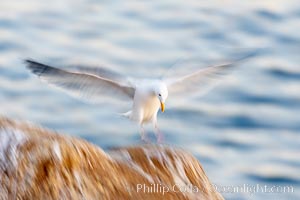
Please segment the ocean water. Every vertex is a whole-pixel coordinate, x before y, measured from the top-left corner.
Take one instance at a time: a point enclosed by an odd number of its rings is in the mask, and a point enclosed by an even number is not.
[[[170,107],[166,102],[166,113],[159,113],[159,124],[167,144],[174,145],[189,151],[199,159],[210,179],[227,199],[300,199],[300,33],[300,1],[290,0],[240,1],[236,0],[220,1],[127,1],[66,0],[42,1],[32,0],[22,1],[0,1],[0,114],[11,118],[30,121],[61,133],[83,138],[105,149],[113,147],[140,144],[138,126],[121,118],[106,105],[92,105],[73,98],[41,82],[25,69],[23,59],[28,58],[63,68],[76,64],[102,66],[131,76],[142,77],[155,77],[165,73],[173,65],[184,72],[190,57],[198,58],[192,62],[200,67],[231,58],[244,51],[260,50],[257,56],[245,62],[224,81],[204,96],[184,101],[180,106]],[[151,127],[147,127],[150,136],[154,140]],[[236,191],[238,187],[245,190]],[[294,190],[287,191],[287,187]]]

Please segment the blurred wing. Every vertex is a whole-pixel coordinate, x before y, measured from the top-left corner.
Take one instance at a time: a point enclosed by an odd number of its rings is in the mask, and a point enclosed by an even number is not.
[[[203,69],[201,69],[195,72],[181,77],[175,78],[169,78],[165,80],[164,80],[167,85],[169,93],[169,94],[173,96],[176,95],[184,97],[189,96],[193,96],[198,94],[202,94],[205,92],[217,83],[223,76],[227,74],[234,65],[236,63],[224,63],[224,64],[213,66],[208,67]]]
[[[192,96],[198,96],[203,94],[213,87],[215,85],[237,65],[244,61],[257,55],[258,54],[257,50],[246,54],[232,62],[229,62],[218,65],[215,65],[201,69],[193,73],[180,77],[166,78],[164,80],[167,85],[168,89],[170,95],[175,96],[181,97]]]
[[[108,79],[95,75],[83,73],[70,72],[53,67],[42,64],[31,60],[26,60],[27,68],[33,73],[43,80],[50,84],[62,89],[74,96],[82,98],[94,103],[99,102],[103,102],[103,98],[107,97],[111,97],[115,99],[126,100],[134,99],[135,88],[127,85],[123,85],[119,83],[112,80]]]
[[[126,77],[116,72],[106,68],[95,66],[73,66],[69,69],[75,72],[87,74],[94,75],[107,79],[120,83],[122,85],[131,85],[131,83],[128,77]]]

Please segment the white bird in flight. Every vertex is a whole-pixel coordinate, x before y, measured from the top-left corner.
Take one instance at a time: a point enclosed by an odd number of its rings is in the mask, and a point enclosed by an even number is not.
[[[146,123],[152,122],[157,139],[157,142],[162,142],[162,135],[158,128],[157,121],[157,114],[160,108],[163,113],[165,110],[165,104],[168,96],[172,96],[173,100],[176,100],[176,96],[183,97],[196,91],[204,88],[201,87],[208,83],[214,83],[218,79],[220,75],[225,75],[227,70],[236,64],[236,62],[231,62],[200,69],[192,73],[180,77],[149,79],[139,79],[129,78],[104,68],[79,67],[72,71],[64,70],[36,62],[32,60],[26,60],[25,62],[29,70],[43,80],[72,94],[94,102],[100,102],[108,96],[122,100],[132,101],[132,109],[122,115],[133,121],[137,122],[140,126],[141,132],[141,139],[147,142],[147,138],[143,126]]]

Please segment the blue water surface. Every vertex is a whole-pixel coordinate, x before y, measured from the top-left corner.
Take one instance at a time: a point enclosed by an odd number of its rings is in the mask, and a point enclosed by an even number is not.
[[[166,112],[158,115],[160,128],[165,135],[166,143],[177,146],[189,151],[199,159],[212,182],[218,186],[226,199],[300,199],[300,193],[300,33],[300,4],[297,0],[257,1],[198,1],[194,0],[182,1],[126,1],[66,0],[42,1],[32,0],[22,1],[0,1],[0,114],[12,118],[30,121],[65,134],[81,137],[106,149],[117,146],[123,146],[140,144],[138,127],[122,118],[105,105],[93,105],[85,103],[47,85],[42,83],[24,68],[23,58],[31,58],[63,68],[76,64],[88,64],[106,67],[130,76],[143,77],[158,77],[179,59],[193,57],[196,64],[203,68],[206,64],[228,59],[244,51],[259,50],[259,55],[244,63],[219,85],[204,96],[183,102],[180,106],[171,107],[166,104]],[[293,192],[251,190],[254,186],[265,187],[293,187]],[[230,192],[221,190],[227,186],[245,186],[249,187],[249,191]],[[187,60],[178,63],[178,68],[184,71]],[[146,128],[151,135],[151,127]]]

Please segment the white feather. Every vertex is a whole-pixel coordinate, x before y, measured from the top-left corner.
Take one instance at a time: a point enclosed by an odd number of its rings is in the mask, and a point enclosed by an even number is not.
[[[81,72],[71,72],[63,70],[46,65],[34,61],[26,60],[27,68],[31,70],[35,74],[42,80],[43,80],[54,86],[64,90],[74,96],[82,98],[94,103],[102,102],[108,98],[113,98],[116,100],[130,100],[134,98],[135,88],[131,85],[127,85],[123,82],[118,82],[92,74]]]

